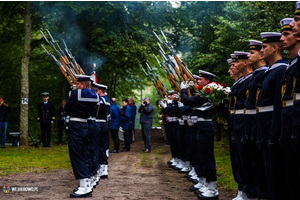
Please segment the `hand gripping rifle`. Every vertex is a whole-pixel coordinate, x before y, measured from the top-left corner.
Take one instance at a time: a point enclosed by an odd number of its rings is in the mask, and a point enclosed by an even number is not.
[[[158,77],[150,67],[146,61],[146,65],[149,72],[153,77],[156,82],[161,89],[165,95],[167,97],[168,97],[168,93],[165,88],[164,86]]]
[[[70,64],[66,61],[64,57],[59,50],[57,50],[52,42],[47,39],[47,38],[41,30],[40,31],[42,34],[47,43],[54,49],[58,56],[61,63],[64,67],[65,70],[71,79],[74,84],[78,83],[77,82],[76,78],[74,76],[74,72],[71,72],[71,68]],[[52,37],[51,34],[49,35],[54,43],[56,43]],[[48,33],[51,33],[48,31],[47,29]],[[53,57],[55,56],[50,56]]]
[[[42,43],[41,45],[48,55],[53,58],[56,63],[59,67],[62,73],[65,77],[70,85],[72,86],[74,85],[71,79],[68,75],[64,67],[61,62],[57,60],[53,54],[49,53],[43,45]]]
[[[174,75],[167,66],[166,68],[163,63],[159,61],[159,59],[155,56],[157,55],[153,54],[156,60],[160,66],[165,72],[170,83],[172,88],[179,93],[181,92],[180,86],[179,85],[177,81],[175,76]]]
[[[83,75],[85,74],[80,65],[76,62],[75,58],[72,54],[70,48],[69,50],[64,40],[62,40],[64,44],[66,53],[67,53],[69,57],[72,61],[71,63],[75,70],[77,74],[81,74]]]
[[[163,100],[164,98],[164,96],[162,92],[155,81],[151,78],[149,74],[148,75],[144,68],[142,68],[142,69],[147,77],[152,81],[154,86],[161,97]]]
[[[196,81],[193,76],[192,74],[181,60],[176,53],[176,52],[171,44],[166,38],[162,30],[161,31],[161,32],[165,40],[165,42],[163,42],[159,39],[160,43],[161,43],[166,47],[167,47],[170,52],[171,52],[174,57],[176,61],[176,62],[181,70],[183,74],[183,79],[184,77],[185,81],[189,81],[189,80],[194,82],[194,83],[193,87],[196,92],[198,92],[198,87]],[[154,32],[154,34],[158,39],[159,37],[155,34]]]

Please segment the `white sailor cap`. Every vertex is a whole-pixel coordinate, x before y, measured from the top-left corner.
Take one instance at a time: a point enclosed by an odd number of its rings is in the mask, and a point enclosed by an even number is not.
[[[230,54],[232,61],[233,62],[235,62],[236,61],[235,56],[235,54]]]
[[[250,53],[248,52],[234,51],[235,57],[236,60],[241,59],[248,59],[247,55]]]
[[[295,7],[296,5],[296,9],[294,15],[300,15],[300,1],[296,2]]]
[[[46,96],[45,97],[50,95],[50,93],[48,92],[44,92],[43,91],[42,96]]]
[[[249,40],[250,46],[250,48],[248,49],[253,50],[261,50],[262,46],[262,42],[261,41],[253,40]]]
[[[95,83],[95,86],[99,89],[107,89],[107,86],[102,84]]]
[[[170,95],[175,94],[175,91],[173,90],[169,90],[171,91],[168,91],[169,96]]]
[[[91,80],[90,76],[84,75],[77,75],[74,77],[78,80],[76,81],[91,81]]]
[[[199,76],[195,75],[193,75],[193,78],[197,80],[199,79]]]
[[[260,32],[261,39],[262,37],[262,41],[263,43],[274,42],[280,42],[281,34],[282,33],[272,32],[262,32],[261,34]]]
[[[282,32],[286,30],[292,30],[291,26],[288,24],[292,23],[290,22],[293,21],[293,18],[285,18],[280,21],[281,28],[281,32]]]
[[[230,67],[232,64],[232,59],[227,59],[227,63],[229,64]]]
[[[202,77],[207,78],[211,80],[215,77],[217,76],[209,72],[201,70],[199,70],[199,77]]]

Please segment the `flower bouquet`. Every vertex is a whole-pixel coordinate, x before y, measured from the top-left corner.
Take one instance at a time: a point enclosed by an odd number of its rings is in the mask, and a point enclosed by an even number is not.
[[[199,96],[207,99],[209,103],[213,104],[215,106],[221,106],[227,103],[228,103],[229,99],[228,94],[231,92],[230,87],[226,87],[226,84],[219,84],[215,82],[212,82],[205,86],[201,85],[198,86],[198,90],[199,90],[198,94]]]

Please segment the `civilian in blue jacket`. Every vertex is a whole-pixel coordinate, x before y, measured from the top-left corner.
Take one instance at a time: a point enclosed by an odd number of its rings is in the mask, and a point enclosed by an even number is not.
[[[130,145],[129,132],[130,128],[131,112],[131,107],[129,106],[129,102],[127,98],[124,98],[122,101],[122,108],[120,122],[121,122],[121,126],[125,132],[124,131],[125,148],[120,152],[125,152],[130,151]]]
[[[153,107],[150,103],[150,102],[149,98],[145,98],[142,102],[140,107],[138,110],[139,113],[141,113],[140,118],[140,123],[142,127],[143,141],[144,139],[145,148],[144,152],[146,153],[150,153],[151,152],[150,131],[152,125],[153,117]]]
[[[119,153],[120,139],[119,141],[118,132],[120,124],[121,110],[121,109],[117,104],[117,102],[115,98],[113,97],[111,100],[110,114],[111,118],[111,125],[110,130],[111,134],[114,144],[114,150],[110,151],[110,153]]]

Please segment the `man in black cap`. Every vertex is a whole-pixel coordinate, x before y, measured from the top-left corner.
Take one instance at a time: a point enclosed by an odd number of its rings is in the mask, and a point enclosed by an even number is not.
[[[218,198],[217,181],[216,172],[216,168],[214,154],[214,143],[215,129],[213,121],[212,123],[212,118],[214,114],[214,108],[212,104],[207,103],[207,99],[201,97],[197,94],[188,98],[187,90],[189,83],[185,82],[181,82],[181,99],[183,104],[187,106],[191,106],[194,111],[193,112],[191,118],[194,124],[194,128],[196,136],[197,148],[197,156],[199,161],[200,167],[199,171],[196,168],[196,172],[202,185],[200,189],[195,191],[199,199],[211,199]],[[199,70],[199,79],[197,82],[198,85],[217,85],[216,83],[212,82],[215,75],[211,73]]]
[[[257,101],[258,138],[259,136],[261,139],[261,147],[263,154],[266,173],[269,187],[272,199],[275,200],[290,199],[287,192],[287,186],[283,183],[286,183],[286,178],[284,174],[283,152],[279,145],[279,141],[281,130],[281,114],[282,110],[281,93],[281,81],[288,65],[286,61],[282,59],[283,47],[280,41],[281,33],[271,32],[261,32],[262,43],[263,42],[261,51],[264,59],[269,65],[269,67],[261,78],[260,82],[258,86]]]
[[[293,124],[299,124],[298,115],[293,117],[292,109],[294,101],[293,100],[294,93],[293,89],[296,85],[294,81],[296,79],[295,75],[299,73],[299,64],[297,67],[298,59],[298,52],[300,48],[300,38],[294,36],[291,26],[289,25],[293,20],[293,18],[285,18],[280,21],[282,35],[280,39],[283,45],[283,49],[288,51],[290,58],[289,66],[287,68],[283,79],[282,80],[282,107],[281,120],[282,126],[280,140],[283,148],[284,156],[285,169],[287,177],[287,183],[290,195],[290,199],[299,199],[299,197],[297,189],[300,183],[299,165],[295,164],[295,157],[299,160],[299,156],[294,150],[293,145],[291,138],[293,130]]]
[[[249,199],[256,199],[261,198],[266,199],[270,198],[270,192],[268,188],[265,173],[263,162],[262,152],[256,148],[257,129],[256,106],[256,94],[259,81],[261,77],[265,72],[268,68],[262,54],[260,50],[262,47],[262,41],[250,40],[250,52],[248,55],[248,61],[250,66],[254,68],[254,71],[247,88],[246,94],[247,96],[245,103],[244,120],[244,128],[243,132],[244,146],[246,148],[242,149],[248,153],[242,158],[249,161],[249,169],[246,173],[246,177],[247,185],[245,192]]]
[[[89,146],[89,130],[88,119],[93,115],[95,106],[99,101],[99,96],[93,90],[89,89],[91,87],[91,83],[90,76],[82,75],[76,75],[77,80],[76,89],[72,90],[70,97],[67,102],[64,108],[66,115],[70,116],[68,127],[68,143],[70,159],[75,177],[75,178],[80,180],[79,186],[70,196],[71,198],[84,197],[88,197],[92,196],[91,176]]]
[[[53,103],[48,101],[49,99],[49,95],[51,95],[47,92],[44,92],[43,94],[42,92],[43,102],[39,103],[38,108],[38,119],[37,117],[38,123],[39,123],[41,128],[41,132],[43,147],[50,147],[51,133],[51,126],[54,122],[55,118],[54,106]]]

